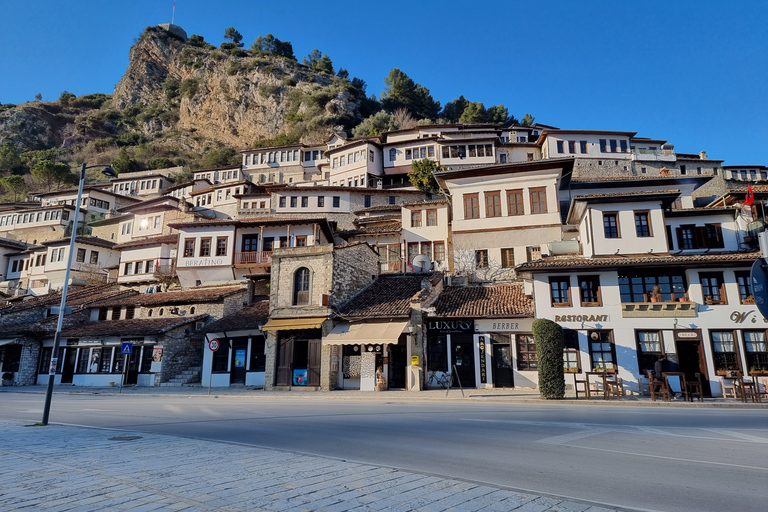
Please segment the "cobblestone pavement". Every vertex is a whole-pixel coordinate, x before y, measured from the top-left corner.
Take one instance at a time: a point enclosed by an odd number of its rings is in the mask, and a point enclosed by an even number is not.
[[[453,511],[578,511],[599,512],[613,510],[581,502],[573,502],[464,481],[333,459],[241,445],[149,434],[58,425],[34,426],[18,421],[0,420],[0,502],[5,510],[88,511],[194,511],[217,510],[246,511],[417,511],[430,512]]]

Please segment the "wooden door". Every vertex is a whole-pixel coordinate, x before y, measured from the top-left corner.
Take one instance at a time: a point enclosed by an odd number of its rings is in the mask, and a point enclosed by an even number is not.
[[[320,386],[321,351],[321,340],[308,340],[308,351],[307,374],[307,386]]]
[[[294,337],[287,337],[283,338],[281,337],[278,349],[278,360],[276,380],[276,386],[289,386],[292,381],[292,364],[294,348]]]

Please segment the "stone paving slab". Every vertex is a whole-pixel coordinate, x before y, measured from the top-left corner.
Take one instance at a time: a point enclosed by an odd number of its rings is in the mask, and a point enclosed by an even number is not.
[[[4,510],[91,511],[173,512],[218,510],[241,511],[408,512],[414,510],[429,512],[523,511],[540,512],[606,512],[613,510],[586,503],[522,493],[507,489],[376,466],[262,448],[159,435],[55,425],[34,426],[18,421],[0,420],[0,500]],[[141,436],[133,440],[118,440],[125,436]]]

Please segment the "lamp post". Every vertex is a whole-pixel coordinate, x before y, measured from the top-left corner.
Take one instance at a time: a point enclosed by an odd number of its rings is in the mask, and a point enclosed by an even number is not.
[[[108,165],[99,165],[87,166],[83,162],[81,170],[76,206],[67,260],[65,277],[58,316],[58,320],[51,357],[47,387],[42,421],[42,425],[47,425],[49,416],[56,371],[58,364],[58,352],[60,344],[61,333],[65,308],[73,254],[75,246],[80,210],[82,193],[85,179],[85,173],[86,169],[103,167],[103,174],[110,177],[116,177],[117,173]]]

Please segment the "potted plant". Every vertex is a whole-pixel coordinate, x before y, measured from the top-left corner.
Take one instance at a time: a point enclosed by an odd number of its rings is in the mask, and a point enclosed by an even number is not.
[[[14,376],[15,375],[11,372],[4,372],[2,375],[2,385],[5,386],[13,386]]]
[[[660,285],[655,285],[650,293],[650,296],[651,302],[660,302],[661,300],[661,289]]]
[[[755,300],[753,295],[749,295],[743,300],[743,304],[755,304]]]

